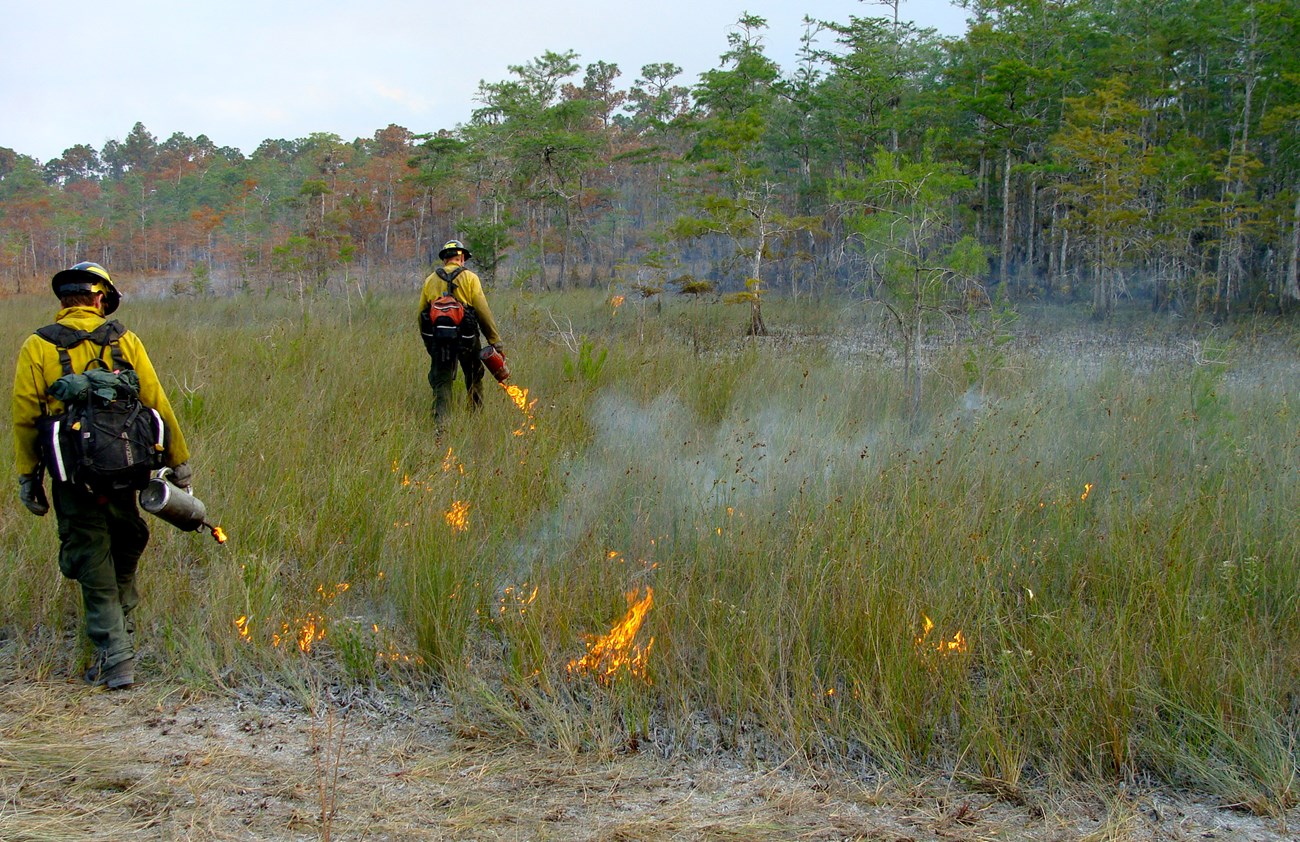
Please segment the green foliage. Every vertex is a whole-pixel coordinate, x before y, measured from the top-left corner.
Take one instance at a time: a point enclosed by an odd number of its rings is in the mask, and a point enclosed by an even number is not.
[[[1200,344],[1196,357],[1196,365],[1189,383],[1189,412],[1186,417],[1192,454],[1196,454],[1207,449],[1220,452],[1232,450],[1235,446],[1231,436],[1232,412],[1225,398],[1225,378],[1231,367],[1232,345],[1211,337]]]
[[[966,355],[963,365],[967,386],[978,389],[981,396],[986,395],[992,377],[1007,366],[1008,360],[1007,352],[1015,337],[1013,329],[1020,316],[1003,297],[991,306],[985,310],[978,301],[969,303],[967,321],[972,331],[972,340],[966,348]]]
[[[715,288],[713,283],[706,280],[697,279],[688,274],[676,278],[671,282],[678,287],[678,291],[682,294],[694,297],[699,297],[713,292]]]
[[[476,266],[481,267],[484,275],[489,278],[493,277],[498,267],[515,243],[509,234],[511,226],[508,220],[479,219],[463,220],[460,227],[464,234],[464,240],[474,257]]]
[[[589,339],[584,338],[581,342],[576,359],[566,353],[564,360],[564,376],[570,380],[578,378],[590,386],[596,385],[606,361],[609,349],[602,348],[596,353],[594,343]]]
[[[1146,152],[1139,125],[1148,114],[1128,97],[1127,86],[1116,77],[1090,96],[1065,100],[1068,110],[1064,126],[1054,139],[1057,156],[1077,175],[1061,187],[1078,211],[1066,221],[1091,247],[1095,274],[1099,279],[1094,300],[1098,311],[1109,316],[1119,295],[1116,273],[1130,261],[1129,255],[1145,247],[1146,215],[1140,203]]]
[[[879,150],[974,180],[971,189],[949,190],[953,242],[967,235],[993,260],[985,270],[1020,304],[1032,297],[1067,301],[1090,296],[1102,321],[1126,298],[1150,299],[1153,310],[1228,315],[1235,309],[1293,312],[1300,300],[1297,122],[1300,82],[1293,46],[1300,38],[1300,9],[1294,2],[1104,3],[971,0],[969,27],[960,37],[943,38],[894,14],[808,22],[794,66],[782,69],[765,52],[766,20],[744,13],[728,33],[719,60],[688,88],[671,62],[647,63],[628,85],[618,65],[555,50],[505,68],[503,80],[483,80],[467,123],[419,135],[393,124],[351,142],[329,132],[265,140],[250,156],[201,136],[154,137],[142,123],[98,150],[79,142],[45,163],[0,147],[0,284],[19,291],[70,257],[112,257],[114,276],[160,276],[179,293],[189,281],[176,267],[208,265],[214,286],[266,291],[286,282],[303,295],[336,284],[399,289],[429,262],[432,247],[455,232],[471,242],[485,275],[504,286],[542,290],[605,285],[622,264],[648,265],[668,237],[678,273],[710,274],[723,289],[751,276],[790,293],[841,291],[874,272],[906,272],[857,250],[864,224],[845,224],[844,183],[875,171]],[[761,307],[754,301],[748,333],[765,333]]]
[[[964,234],[958,204],[973,183],[953,167],[927,159],[912,161],[902,155],[879,149],[871,170],[857,177],[842,179],[836,193],[852,209],[846,221],[858,237],[855,244],[868,259],[872,274],[866,284],[869,296],[879,298],[891,315],[904,357],[906,377],[912,392],[914,409],[919,407],[922,395],[921,360],[924,333],[929,323],[954,311],[961,312],[972,297],[984,295],[980,281],[987,267],[987,249],[969,234]]]
[[[192,277],[191,284],[191,290],[193,294],[200,297],[210,295],[212,291],[211,271],[207,264],[203,263],[197,263],[193,268],[191,272]]]

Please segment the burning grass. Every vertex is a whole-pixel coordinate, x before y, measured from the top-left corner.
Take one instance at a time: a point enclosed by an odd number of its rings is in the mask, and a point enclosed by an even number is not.
[[[643,597],[637,590],[627,593],[628,609],[626,615],[606,633],[587,636],[587,654],[568,663],[566,668],[570,675],[590,675],[601,685],[608,686],[624,675],[648,682],[648,665],[654,638],[650,637],[644,646],[636,642],[638,633],[653,604],[653,588],[646,587]]]
[[[1300,499],[1300,427],[1291,390],[1263,368],[1238,381],[1187,356],[1145,375],[1127,365],[1012,356],[975,391],[967,390],[959,353],[940,361],[920,417],[912,417],[897,373],[862,357],[775,342],[732,349],[643,336],[643,318],[600,299],[592,301],[584,340],[611,349],[601,369],[584,376],[540,330],[540,312],[521,312],[509,388],[488,391],[481,413],[457,415],[442,440],[434,441],[420,346],[393,332],[403,302],[380,300],[346,324],[325,310],[305,319],[270,302],[255,326],[221,301],[192,306],[139,302],[135,320],[160,369],[184,385],[173,397],[195,451],[196,490],[231,534],[225,547],[153,523],[138,634],[158,650],[149,667],[192,687],[235,689],[268,676],[303,687],[302,671],[330,663],[355,684],[467,688],[459,715],[487,735],[610,754],[650,746],[665,754],[702,755],[745,744],[756,758],[794,758],[842,769],[952,770],[1005,792],[1078,778],[1105,782],[1149,775],[1284,817],[1297,803],[1295,687],[1300,686],[1299,529],[1288,501]],[[12,563],[0,571],[0,613],[11,636],[33,639],[22,663],[36,677],[73,674],[79,664],[77,594],[65,584],[50,588],[54,540],[50,523],[0,512],[0,539]],[[367,354],[346,353],[345,330]],[[181,349],[199,346],[221,349],[195,358]]]

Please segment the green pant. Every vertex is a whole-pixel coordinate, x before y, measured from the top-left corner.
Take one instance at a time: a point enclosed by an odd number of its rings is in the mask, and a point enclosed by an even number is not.
[[[139,602],[135,581],[138,562],[149,540],[149,531],[136,506],[135,493],[131,491],[96,494],[74,484],[55,482],[52,487],[52,499],[57,518],[60,543],[59,567],[63,575],[78,582],[82,589],[86,632],[104,669],[134,656],[129,615]]]
[[[457,366],[461,368],[465,376],[468,401],[471,408],[482,406],[482,381],[486,368],[479,358],[481,347],[479,339],[475,337],[472,343],[467,342],[457,351],[441,351],[431,355],[431,364],[428,379],[433,392],[433,414],[436,419],[446,420],[451,404],[452,392]]]

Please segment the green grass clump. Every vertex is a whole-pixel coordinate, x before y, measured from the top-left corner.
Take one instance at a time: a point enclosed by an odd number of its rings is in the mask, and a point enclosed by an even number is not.
[[[910,416],[900,370],[881,357],[888,340],[828,303],[790,311],[769,340],[744,339],[741,311],[673,298],[647,306],[586,292],[540,296],[505,292],[495,297],[515,385],[528,390],[523,411],[489,378],[482,412],[457,414],[442,440],[434,438],[424,356],[406,298],[372,297],[342,309],[336,301],[263,299],[131,301],[119,316],[145,339],[193,445],[196,491],[232,538],[226,547],[156,522],[143,568],[142,636],[154,671],[203,687],[270,679],[291,684],[324,667],[357,684],[439,681],[478,725],[569,749],[611,751],[657,739],[665,750],[733,749],[785,758],[793,749],[832,763],[944,768],[1013,791],[1040,779],[1121,779],[1142,772],[1213,792],[1266,814],[1295,804],[1300,653],[1297,416],[1285,369],[1231,377],[1241,348],[1135,368],[1123,349],[1085,361],[1008,346],[973,391],[961,347],[932,356],[921,415]],[[54,530],[15,505],[0,514],[0,616],[24,663],[45,674],[70,669],[81,655],[66,644],[80,624],[77,588],[57,577]],[[647,588],[655,596],[634,644],[646,653],[647,674],[600,682],[569,670],[592,636],[608,631]],[[4,310],[8,354],[53,308],[21,299]]]

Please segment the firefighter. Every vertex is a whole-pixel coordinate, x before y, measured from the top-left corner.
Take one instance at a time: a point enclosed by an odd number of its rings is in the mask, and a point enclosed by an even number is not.
[[[476,331],[472,338],[464,338],[454,347],[438,348],[426,343],[431,359],[428,381],[433,391],[433,416],[440,430],[450,409],[452,389],[458,363],[465,376],[468,401],[471,409],[482,406],[482,381],[485,369],[479,355],[482,348]],[[465,267],[465,262],[473,256],[459,240],[450,240],[443,245],[437,256],[443,261],[442,274],[453,277],[454,297],[471,311],[484,338],[504,356],[503,346],[479,276]],[[432,301],[448,292],[449,285],[436,270],[423,281],[419,313],[427,315]]]
[[[95,648],[94,658],[84,677],[92,684],[120,690],[134,684],[133,612],[139,601],[136,579],[137,566],[149,538],[149,531],[136,506],[135,489],[95,490],[72,481],[59,481],[52,475],[51,494],[60,540],[59,563],[61,574],[80,583],[85,613],[85,633]],[[38,444],[44,420],[57,415],[64,405],[46,393],[51,384],[65,374],[58,345],[34,333],[23,343],[16,366],[12,402],[15,454],[21,503],[36,516],[44,516],[51,506],[42,481],[46,468]],[[91,332],[101,327],[120,304],[121,296],[104,267],[92,262],[81,262],[52,276],[51,286],[61,305],[55,324],[77,331]],[[133,332],[122,331],[115,352],[138,373],[141,403],[159,413],[166,427],[165,464],[173,469],[172,481],[188,490],[192,477],[187,446],[171,406],[141,340]],[[68,347],[65,351],[75,373],[83,372],[92,359],[111,360],[110,349],[93,341],[116,332],[111,330]]]

